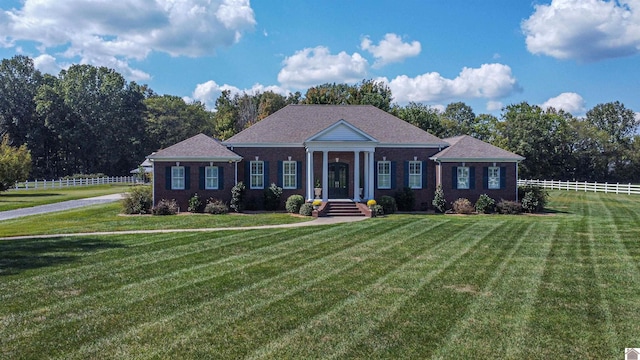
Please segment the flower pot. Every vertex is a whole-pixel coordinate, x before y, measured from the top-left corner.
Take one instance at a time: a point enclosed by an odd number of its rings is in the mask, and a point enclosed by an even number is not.
[[[322,188],[314,188],[314,194],[316,199],[320,199],[322,196]]]

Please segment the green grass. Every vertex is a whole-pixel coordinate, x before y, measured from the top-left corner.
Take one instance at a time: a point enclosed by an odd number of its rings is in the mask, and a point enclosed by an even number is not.
[[[48,234],[59,234],[112,231],[141,230],[176,229],[239,227],[292,223],[308,221],[313,218],[292,216],[286,213],[264,213],[253,215],[231,213],[223,215],[195,214],[186,213],[181,215],[172,216],[128,215],[121,214],[122,206],[119,201],[108,204],[97,205],[59,212],[6,220],[0,222],[0,237]]]
[[[36,206],[71,200],[79,199],[110,194],[124,193],[131,187],[127,185],[93,185],[88,186],[48,189],[18,190],[11,190],[4,192],[0,192],[0,211],[4,211]]]
[[[504,358],[509,359],[622,358],[624,349],[640,344],[640,322],[634,320],[640,312],[640,206],[636,197],[553,191],[551,206],[556,212],[545,216],[446,216],[400,215],[332,226],[230,232],[67,237],[44,240],[0,241],[0,358],[123,358],[240,358],[263,359],[304,358]]]

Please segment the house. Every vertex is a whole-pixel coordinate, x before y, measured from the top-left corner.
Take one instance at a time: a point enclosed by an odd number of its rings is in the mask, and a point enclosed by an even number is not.
[[[289,105],[223,142],[200,134],[148,156],[154,165],[154,203],[162,199],[176,199],[182,209],[186,209],[188,199],[194,194],[229,201],[231,186],[240,181],[245,182],[248,200],[259,205],[265,189],[273,182],[283,189],[282,199],[294,194],[302,194],[309,202],[316,197],[314,189],[318,188],[319,196],[325,203],[337,200],[359,202],[387,195],[391,196],[405,187],[411,188],[416,196],[415,209],[430,208],[437,183],[442,184],[449,202],[463,196],[473,201],[484,192],[493,198],[516,199],[517,163],[524,158],[470,137],[459,137],[443,140],[373,106],[335,105]]]

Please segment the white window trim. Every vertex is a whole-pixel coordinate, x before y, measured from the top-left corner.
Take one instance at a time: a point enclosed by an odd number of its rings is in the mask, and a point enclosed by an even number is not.
[[[462,166],[457,168],[457,189],[470,189],[470,168],[466,166]],[[466,186],[464,183],[461,187],[461,179],[466,179]],[[466,176],[461,176],[461,172],[465,172],[463,171],[466,170]]]
[[[498,190],[500,189],[501,177],[501,173],[500,175],[501,170],[500,167],[495,166],[497,167],[488,167],[488,174],[487,185],[488,189],[494,190]],[[492,176],[492,171],[495,171],[497,176]],[[492,182],[493,179],[493,184]]]
[[[209,166],[205,167],[205,189],[210,190],[218,190],[219,188],[219,168],[216,166]],[[215,175],[217,176],[209,176],[209,171],[213,169],[215,169],[216,174]],[[215,179],[213,186],[209,186],[209,180],[212,180]]]
[[[409,183],[409,187],[413,189],[422,189],[423,187],[422,181],[423,177],[423,168],[422,170],[423,165],[422,161],[409,161],[408,171],[409,171],[408,177]],[[412,173],[411,168],[412,170],[412,166],[416,166],[421,170],[417,173]],[[417,184],[417,185],[412,186],[412,177]],[[417,178],[417,183],[416,181]]]
[[[380,189],[391,189],[391,161],[385,160],[381,160],[383,161],[378,161],[376,165],[377,169],[377,188]],[[388,173],[381,173],[380,170],[380,166],[382,165],[387,165]],[[384,186],[380,184],[384,183],[380,181],[381,177],[385,177],[388,179],[387,184],[388,182],[388,186]]]
[[[250,161],[250,189],[264,189],[264,161]],[[258,186],[259,185],[254,184],[254,177],[260,177],[262,185]],[[258,165],[259,163],[261,170],[261,172],[257,172],[255,173],[253,172],[254,168],[254,164]]]
[[[185,167],[183,166],[172,166],[171,169],[171,189],[174,190],[184,190],[185,188]],[[180,170],[182,174],[177,173],[175,172],[180,172]],[[179,182],[181,182],[181,187],[179,183]]]
[[[283,189],[297,189],[297,162],[289,160],[290,161],[282,161],[282,174],[283,178],[282,179]],[[288,176],[291,180],[291,184],[287,187],[287,182],[286,180]],[[287,167],[294,172],[286,172]]]

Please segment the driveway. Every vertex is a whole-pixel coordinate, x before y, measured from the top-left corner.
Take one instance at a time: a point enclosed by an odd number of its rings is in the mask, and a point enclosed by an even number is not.
[[[67,210],[92,205],[109,203],[117,201],[123,198],[123,194],[112,194],[101,196],[76,200],[71,200],[62,202],[19,209],[0,212],[0,221],[12,219],[27,216],[47,213]]]

